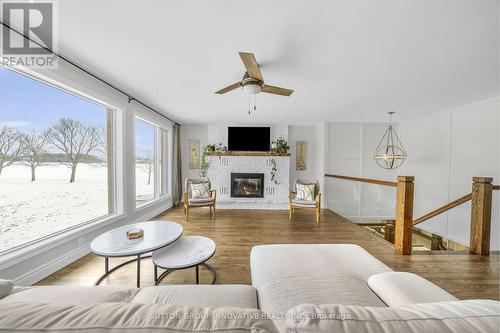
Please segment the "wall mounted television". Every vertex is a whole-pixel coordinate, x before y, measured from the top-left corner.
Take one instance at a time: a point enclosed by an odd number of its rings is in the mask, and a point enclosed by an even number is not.
[[[270,127],[228,127],[228,151],[270,151]]]

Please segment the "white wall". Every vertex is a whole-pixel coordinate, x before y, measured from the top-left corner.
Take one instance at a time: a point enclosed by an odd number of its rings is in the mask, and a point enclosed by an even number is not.
[[[398,124],[397,129],[402,142],[408,153],[408,159],[399,170],[386,170],[379,167],[371,157],[388,124],[380,123],[346,123],[332,122],[326,124],[325,145],[326,152],[325,169],[327,173],[395,181],[397,175],[415,176],[415,190],[414,219],[471,192],[472,176],[484,176],[493,177],[495,185],[500,183],[500,104],[498,98],[479,102],[459,108],[445,111]],[[328,208],[354,221],[395,217],[395,189],[389,187],[325,178],[326,195]],[[466,245],[469,243],[470,221],[470,201],[419,225],[423,229]],[[500,250],[500,227],[499,223],[500,207],[499,191],[494,191],[493,199],[491,249]]]
[[[200,169],[189,169],[190,151],[189,140],[194,139],[200,140],[200,155],[203,148],[205,146],[209,143],[208,138],[208,125],[182,125],[180,133],[181,157],[181,174],[182,180],[183,192],[185,191],[184,184],[184,180],[187,178],[196,178],[200,177]]]
[[[288,140],[291,152],[290,169],[290,188],[292,188],[294,181],[298,179],[314,180],[319,179],[317,172],[319,165],[317,155],[318,150],[317,135],[316,136],[317,126],[289,126],[288,131]],[[307,169],[302,171],[296,170],[296,141],[307,141]]]
[[[321,194],[321,205],[323,208],[327,208],[327,189],[324,175],[327,170],[327,163],[328,149],[327,145],[328,139],[328,131],[326,122],[321,122],[316,125],[316,134],[316,152],[314,157],[317,161],[316,162],[316,176],[320,182]]]
[[[383,123],[355,123],[331,122],[326,124],[326,148],[325,169],[326,173],[365,178],[371,178],[394,181],[397,173],[393,170],[387,170],[378,166],[373,159],[373,154],[388,125]],[[390,187],[329,178],[325,178],[326,203],[328,208],[354,221],[361,220],[394,217],[395,201],[395,189]]]
[[[498,98],[476,103],[459,108],[438,113],[422,118],[400,123],[401,138],[408,152],[408,160],[400,170],[400,174],[415,176],[415,192],[414,217],[416,218],[464,195],[471,192],[472,176],[493,176],[495,185],[500,182],[500,107]],[[470,202],[460,206],[420,224],[419,227],[463,244],[469,244],[470,226]],[[494,192],[492,217],[491,250],[500,250],[500,229],[499,225],[500,203],[498,190]]]

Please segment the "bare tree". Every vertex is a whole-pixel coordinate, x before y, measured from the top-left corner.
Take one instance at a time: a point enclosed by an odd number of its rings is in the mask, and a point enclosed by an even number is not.
[[[86,125],[79,121],[69,118],[62,118],[47,131],[53,145],[67,156],[67,161],[66,163],[71,169],[70,183],[74,183],[75,179],[77,165],[87,156],[93,151],[103,145],[104,136],[102,127]]]
[[[22,133],[16,129],[12,127],[2,126],[4,127],[0,127],[0,175],[3,169],[11,165],[15,162],[20,160],[23,156],[26,148],[23,140],[22,139]]]
[[[139,157],[137,160],[138,163],[142,164],[142,165],[148,174],[148,178],[147,185],[150,185],[151,181],[151,176],[153,171],[154,163],[154,158],[151,149],[147,148],[146,148],[142,157]]]
[[[30,131],[32,132],[23,135],[24,143],[26,147],[26,151],[23,160],[24,163],[31,168],[31,181],[33,182],[36,180],[35,173],[36,168],[42,164],[42,156],[46,151],[47,145],[50,141],[47,131],[42,132]]]

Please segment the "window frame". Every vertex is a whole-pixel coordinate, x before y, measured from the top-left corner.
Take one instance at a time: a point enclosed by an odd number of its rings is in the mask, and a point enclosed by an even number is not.
[[[172,163],[172,138],[173,138],[171,126],[168,126],[167,123],[136,109],[133,116],[134,125],[133,126],[133,134],[134,142],[133,147],[134,151],[133,155],[134,159],[134,179],[133,183],[134,191],[134,200],[135,212],[140,211],[156,204],[160,201],[171,198],[172,194],[172,188],[171,184],[172,176],[171,171]],[[154,150],[155,154],[154,171],[154,185],[155,191],[153,199],[138,205],[136,201],[137,194],[136,183],[135,161],[136,157],[135,126],[135,121],[138,119],[147,123],[154,127],[154,135],[155,145]],[[166,161],[167,185],[165,193],[161,193],[161,163]],[[161,132],[163,130],[167,132],[166,152],[166,157],[162,161],[160,157],[161,151]]]
[[[78,236],[82,232],[87,232],[115,222],[124,217],[123,195],[121,194],[124,188],[124,184],[121,180],[121,172],[117,169],[118,162],[122,163],[123,159],[121,155],[117,153],[123,145],[123,134],[120,126],[123,119],[124,109],[115,104],[109,103],[88,94],[82,91],[52,79],[47,76],[26,68],[13,68],[0,65],[2,69],[11,71],[28,79],[34,80],[40,83],[69,94],[104,108],[106,113],[110,110],[112,111],[112,125],[113,161],[112,170],[113,176],[112,180],[113,212],[84,221],[47,235],[21,244],[0,252],[0,257],[12,255],[14,253],[26,252],[42,247],[49,249],[58,245],[74,235]]]

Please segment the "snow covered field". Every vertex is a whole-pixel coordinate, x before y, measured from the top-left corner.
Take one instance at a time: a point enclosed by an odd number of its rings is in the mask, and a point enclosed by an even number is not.
[[[70,168],[55,162],[38,167],[36,171],[37,182],[30,182],[30,169],[24,165],[16,164],[5,168],[0,176],[0,252],[11,248],[40,238],[73,226],[108,214],[107,183],[107,168],[101,164],[93,163],[83,163],[77,166],[76,183],[69,183]],[[137,191],[139,196],[154,192],[153,182],[147,186],[147,172],[142,168],[137,168]]]

